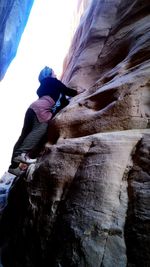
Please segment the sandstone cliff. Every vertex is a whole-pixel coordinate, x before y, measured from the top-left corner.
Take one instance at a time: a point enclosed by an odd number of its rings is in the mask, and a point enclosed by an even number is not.
[[[149,0],[112,0],[93,0],[84,2],[85,6],[85,12],[82,17],[64,64],[63,81],[70,86],[77,89],[79,93],[66,108],[61,111],[50,124],[49,131],[49,146],[46,152],[35,165],[31,165],[26,175],[16,179],[10,191],[7,207],[1,219],[1,235],[2,257],[4,267],[35,267],[39,266],[66,267],[121,267],[125,266],[146,267],[150,266],[150,131],[150,93],[150,29]]]

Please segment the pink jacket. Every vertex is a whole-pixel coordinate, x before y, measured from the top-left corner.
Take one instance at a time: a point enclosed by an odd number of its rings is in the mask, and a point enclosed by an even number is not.
[[[38,117],[39,122],[46,122],[50,120],[52,116],[51,109],[54,105],[55,103],[54,101],[50,96],[46,95],[47,96],[43,96],[37,100],[32,103],[29,108],[34,109],[32,110],[36,113],[37,119]]]

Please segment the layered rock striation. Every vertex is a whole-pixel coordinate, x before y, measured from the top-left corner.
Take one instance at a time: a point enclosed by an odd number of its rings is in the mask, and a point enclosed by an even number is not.
[[[79,27],[76,32],[68,54],[65,60],[62,80],[69,86],[77,89],[79,94],[51,121],[49,128],[47,149],[35,165],[30,165],[28,172],[15,180],[9,194],[7,206],[4,211],[1,221],[0,230],[3,267],[33,267],[37,266],[68,267],[97,267],[101,266],[110,267],[121,267],[125,266],[146,267],[150,265],[150,211],[149,207],[150,191],[150,105],[150,46],[150,28],[149,1],[145,0],[126,1],[120,0],[106,1],[98,0],[84,1],[85,11],[81,18]]]

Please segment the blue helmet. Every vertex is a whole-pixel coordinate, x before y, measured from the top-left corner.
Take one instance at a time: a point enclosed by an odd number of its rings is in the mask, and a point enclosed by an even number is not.
[[[39,82],[40,82],[44,79],[48,77],[51,77],[53,73],[53,69],[46,66],[41,70],[41,71],[38,78]]]

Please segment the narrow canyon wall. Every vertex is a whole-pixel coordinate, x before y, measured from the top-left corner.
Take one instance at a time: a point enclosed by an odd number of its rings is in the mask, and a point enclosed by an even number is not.
[[[1,81],[6,72],[9,65],[15,56],[16,54],[19,43],[21,37],[27,21],[31,8],[33,4],[34,0],[1,0],[0,3],[0,16],[1,20],[0,27],[0,79]]]
[[[3,213],[0,223],[0,242],[3,267],[35,267],[39,266],[48,267],[125,267],[150,267],[150,211],[149,207],[150,195],[150,60],[150,17],[149,13],[150,3],[146,0],[97,0],[90,1],[83,1],[85,5],[85,12],[82,16],[69,51],[64,63],[64,69],[62,80],[70,87],[77,88],[79,94],[71,100],[70,104],[59,113],[51,122],[49,127],[47,148],[36,164],[30,165],[28,172],[15,180],[8,197],[8,204]]]

